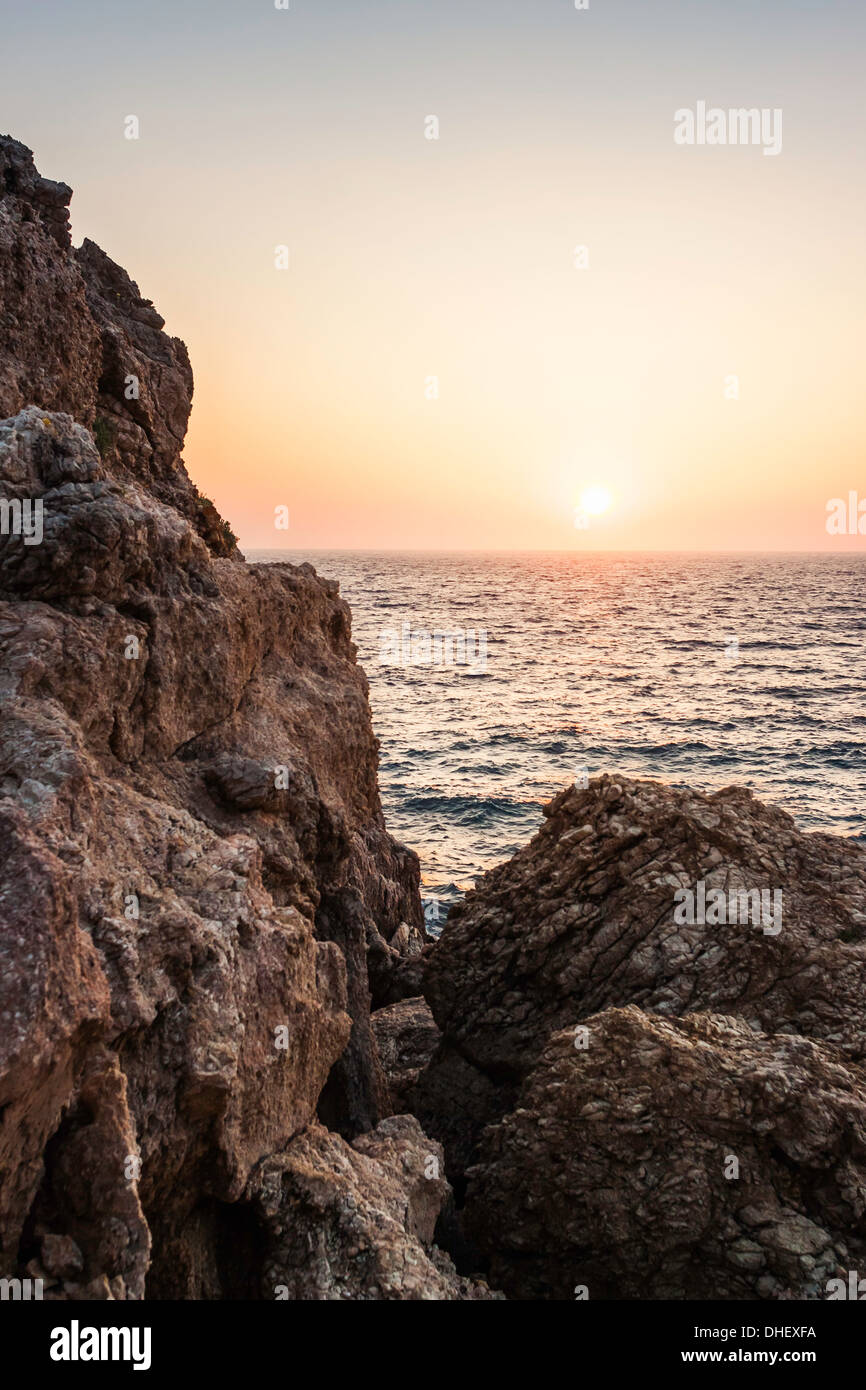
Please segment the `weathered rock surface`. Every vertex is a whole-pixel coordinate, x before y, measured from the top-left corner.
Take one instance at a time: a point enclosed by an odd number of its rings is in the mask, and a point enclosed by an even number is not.
[[[547,823],[527,848],[490,874],[452,911],[440,940],[426,956],[424,991],[443,1037],[412,1090],[413,1109],[428,1133],[442,1140],[462,1201],[461,1228],[486,1258],[492,1283],[515,1299],[627,1298],[825,1299],[829,1283],[866,1258],[866,1040],[861,1002],[866,993],[866,852],[856,841],[798,832],[791,818],[733,787],[709,796],[652,783],[602,777],[585,789],[564,791],[546,810]],[[740,896],[764,889],[766,903]]]
[[[34,166],[31,152],[16,140],[0,137],[0,400],[0,417],[14,414],[28,404],[37,403],[46,410],[67,411],[87,427],[93,422],[101,363],[100,334],[86,303],[86,284],[70,252],[68,205],[73,192],[67,185],[42,178]]]
[[[12,533],[0,543],[0,1275],[43,1268],[55,1297],[260,1297],[262,1236],[249,1185],[253,1173],[321,1119],[351,1139],[376,1125],[389,1106],[369,1020],[368,939],[390,942],[403,925],[424,933],[416,857],[389,838],[382,819],[366,680],[356,663],[348,607],[310,565],[247,566],[217,515],[202,505],[179,457],[193,388],[186,352],[126,275],[90,243],[72,252],[66,211],[71,190],[40,179],[24,146],[0,138],[0,416],[0,495],[41,505],[45,533],[35,545]],[[126,399],[127,378],[137,379],[140,395]]]
[[[426,938],[424,929],[403,922],[387,941],[374,929],[368,930],[367,943],[368,966],[373,1008],[378,1009],[405,999],[419,997],[427,955],[432,949],[432,944]]]
[[[416,1112],[424,1125],[445,1143],[450,1172],[458,1175],[472,1158],[481,1128],[513,1108],[518,1088],[552,1034],[608,1007],[635,1004],[646,1011],[674,1017],[700,1010],[735,1015],[762,1032],[799,1034],[833,1043],[854,1063],[866,1056],[866,849],[852,841],[830,835],[801,833],[786,813],[763,805],[743,789],[730,788],[708,796],[655,783],[601,777],[584,790],[567,789],[546,808],[547,822],[533,841],[506,864],[495,869],[452,911],[439,942],[427,958],[423,988],[444,1038],[436,1057],[419,1084]],[[781,929],[748,922],[688,925],[675,922],[675,892],[701,882],[711,888],[782,890]]]
[[[72,189],[39,176],[28,148],[7,136],[0,139],[0,418],[13,416],[29,405],[67,414],[91,431],[115,476],[143,483],[152,495],[186,516],[216,554],[238,556],[232,533],[209,500],[201,497],[187,475],[181,455],[193,395],[193,377],[185,344],[163,333],[164,321],[126,273],[89,240],[72,250],[68,210]]]
[[[289,1148],[263,1163],[252,1183],[265,1234],[263,1298],[312,1300],[488,1300],[495,1297],[484,1284],[458,1276],[449,1258],[433,1244],[435,1223],[449,1188],[440,1175],[443,1158],[441,1148],[427,1139],[412,1116],[404,1115],[382,1121],[376,1129],[357,1138],[352,1145],[317,1125],[295,1138]]]
[[[521,1090],[514,1111],[484,1132],[479,1164],[470,1171],[465,1214],[470,1231],[490,1256],[491,1280],[510,1296],[522,1298],[710,1299],[825,1298],[827,1281],[859,1265],[866,1247],[866,1098],[862,1075],[832,1046],[789,1035],[766,1036],[739,1020],[705,1013],[674,1021],[632,1007],[606,1010],[587,1019],[585,1046],[576,1049],[573,1029],[554,1033]]]
[[[420,1072],[429,1062],[437,1046],[440,1035],[427,1003],[422,997],[404,1000],[377,1010],[372,1014],[371,1022],[388,1090],[389,1107],[393,1113],[399,1114],[412,1109],[412,1091]]]

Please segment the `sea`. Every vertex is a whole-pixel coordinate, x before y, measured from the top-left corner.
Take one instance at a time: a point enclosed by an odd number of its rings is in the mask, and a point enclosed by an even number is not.
[[[866,838],[866,555],[635,553],[250,551],[249,560],[311,562],[319,573],[336,580],[353,613],[353,639],[369,681],[374,728],[381,742],[380,785],[388,829],[420,854],[425,907],[430,925],[490,867],[512,855],[542,824],[542,807],[558,790],[603,772],[650,778],[707,791],[738,783],[789,812],[801,828]]]

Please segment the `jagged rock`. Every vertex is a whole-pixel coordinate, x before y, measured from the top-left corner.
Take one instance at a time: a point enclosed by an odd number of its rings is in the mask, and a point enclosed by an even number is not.
[[[481,1128],[513,1108],[517,1089],[551,1034],[609,1006],[635,1004],[650,1012],[677,1017],[696,1010],[735,1014],[760,1031],[797,1033],[835,1043],[855,1062],[866,1056],[866,1026],[861,1003],[866,991],[866,849],[839,836],[801,833],[785,812],[764,806],[743,789],[729,788],[708,796],[686,789],[604,776],[584,790],[567,789],[546,808],[547,823],[526,848],[487,875],[452,911],[426,966],[423,989],[444,1037],[440,1051],[419,1083],[416,1111],[427,1129],[445,1142],[450,1173],[457,1175],[470,1160]],[[676,890],[695,887],[702,880],[710,888],[782,890],[781,930],[751,924],[691,925],[675,922]]]
[[[0,551],[0,590],[38,600],[96,599],[119,606],[142,607],[148,594],[159,592],[171,602],[180,585],[189,593],[217,593],[208,575],[210,557],[203,541],[174,510],[159,504],[138,486],[118,484],[105,470],[90,434],[65,414],[50,414],[31,406],[0,425],[0,480],[7,495],[26,496],[41,507],[43,536],[33,545],[18,537],[7,537]]]
[[[798,1037],[757,1033],[742,1021],[703,1013],[673,1021],[631,1007],[607,1010],[586,1020],[586,1045],[576,1049],[573,1029],[553,1034],[520,1092],[514,1111],[484,1132],[479,1163],[470,1170],[465,1215],[469,1229],[490,1256],[492,1280],[514,1298],[727,1299],[827,1298],[827,1281],[861,1265],[866,1244],[866,1102],[862,1071],[848,1064],[837,1048]]]
[[[143,485],[151,495],[187,518],[215,554],[239,557],[232,533],[209,500],[201,496],[188,477],[180,456],[194,392],[192,372],[184,343],[162,332],[164,321],[126,273],[88,239],[77,251],[72,249],[68,210],[72,189],[39,176],[29,149],[14,139],[0,135],[0,418],[14,416],[31,404],[45,412],[64,412],[91,431],[116,478]]]
[[[360,1137],[351,1144],[317,1125],[297,1136],[287,1150],[268,1159],[254,1177],[255,1204],[266,1233],[262,1297],[275,1299],[330,1300],[463,1300],[496,1298],[484,1284],[458,1276],[449,1259],[432,1244],[436,1219],[448,1189],[441,1176],[442,1150],[428,1140],[412,1117],[403,1115],[382,1121],[375,1130]]]
[[[22,143],[0,136],[0,373],[0,417],[14,415],[29,403],[37,403],[46,410],[69,412],[86,427],[93,422],[101,363],[100,334],[87,306],[84,281],[71,254],[68,207],[73,191],[64,184],[42,178],[34,166],[31,152]]]
[[[395,1115],[411,1109],[410,1094],[420,1072],[428,1063],[436,1048],[439,1038],[439,1032],[426,1001],[416,996],[377,1010],[372,1014],[371,1021],[379,1056],[386,1079],[390,1109]]]
[[[377,1010],[408,998],[417,998],[421,991],[426,956],[433,947],[425,930],[403,922],[387,942],[372,922],[368,930],[367,943],[368,967],[373,1010]]]
[[[179,458],[192,387],[186,352],[123,271],[89,243],[72,253],[66,211],[70,190],[41,181],[24,146],[0,137],[0,415],[0,494],[41,503],[45,533],[35,545],[14,534],[0,540],[0,1275],[12,1276],[43,1258],[44,1239],[68,1239],[80,1249],[84,1268],[62,1278],[52,1297],[259,1297],[261,1269],[258,1223],[246,1194],[252,1172],[321,1116],[351,1138],[371,1128],[387,1110],[385,1085],[372,1036],[366,942],[422,923],[417,857],[388,837],[381,811],[366,679],[356,663],[347,604],[309,565],[247,566],[201,502]],[[143,388],[137,401],[120,390],[129,375]]]
[[[84,1261],[82,1253],[71,1237],[48,1233],[41,1238],[41,1253],[42,1263],[47,1274],[63,1278],[71,1278],[83,1271]]]
[[[173,506],[188,492],[177,470],[191,409],[193,376],[185,344],[163,333],[164,321],[150,301],[143,298],[132,279],[88,238],[73,255],[85,282],[88,307],[101,332],[102,359],[96,406],[105,457],[117,472],[143,483],[161,500]]]
[[[297,823],[306,820],[308,833],[314,831],[314,818],[313,809],[318,802],[310,775],[293,774],[290,794],[288,769],[278,769],[251,758],[225,754],[217,758],[203,772],[205,782],[216,789],[223,802],[231,809],[243,811],[256,810],[278,811],[282,807],[291,811],[293,820]],[[278,785],[278,781],[286,782],[286,786]]]
[[[127,1082],[116,1055],[105,1047],[90,1047],[76,1080],[74,1099],[47,1148],[44,1175],[29,1217],[38,1227],[61,1221],[70,1234],[63,1242],[64,1286],[72,1279],[69,1296],[75,1296],[83,1269],[98,1271],[94,1279],[101,1285],[118,1280],[127,1299],[143,1298],[150,1253],[150,1233],[141,1204],[137,1183],[129,1181],[128,1157],[135,1152],[135,1137],[128,1102]],[[52,1245],[42,1241],[42,1261],[53,1260],[57,1274],[58,1236]]]

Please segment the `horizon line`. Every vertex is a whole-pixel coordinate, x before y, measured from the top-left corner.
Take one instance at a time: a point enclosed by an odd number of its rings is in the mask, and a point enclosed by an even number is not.
[[[250,551],[264,551],[285,554],[524,554],[554,554],[571,556],[612,554],[705,555],[788,555],[807,556],[860,555],[866,557],[866,545],[860,549],[795,550],[779,548],[747,549],[711,549],[611,548],[573,550],[536,547],[517,548],[491,547],[343,547],[336,546],[302,547],[270,547],[261,545],[246,547]],[[246,555],[245,547],[239,543],[239,549]]]

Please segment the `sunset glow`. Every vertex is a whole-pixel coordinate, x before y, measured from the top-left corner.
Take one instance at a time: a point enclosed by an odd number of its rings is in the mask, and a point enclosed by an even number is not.
[[[865,136],[854,32],[866,24],[863,10],[827,7],[817,24],[809,8],[765,0],[759,21],[739,2],[730,29],[719,34],[712,6],[675,3],[666,24],[641,0],[576,9],[481,0],[409,6],[294,5],[288,10],[211,0],[149,2],[132,48],[127,8],[44,0],[38,15],[54,36],[49,46],[26,34],[36,15],[25,5],[9,16],[7,41],[40,50],[38,101],[27,65],[11,66],[4,79],[4,124],[38,152],[41,169],[74,185],[73,238],[89,236],[135,270],[141,288],[189,348],[197,385],[185,457],[193,478],[231,520],[245,548],[859,549],[864,539],[826,533],[827,501],[863,486],[862,181],[851,179]],[[785,114],[782,151],[676,143],[675,112],[752,103]],[[596,460],[615,504],[588,536],[575,535],[575,461]],[[88,63],[80,38],[88,13],[100,34],[101,85],[69,80],[69,62]],[[123,138],[127,112],[139,115],[140,140]],[[274,509],[289,508],[291,528],[275,531]],[[288,268],[276,268],[274,248],[285,245]]]
[[[599,516],[606,512],[611,504],[611,496],[608,490],[599,486],[594,486],[587,489],[581,494],[580,503],[581,509],[586,513],[592,516]]]

